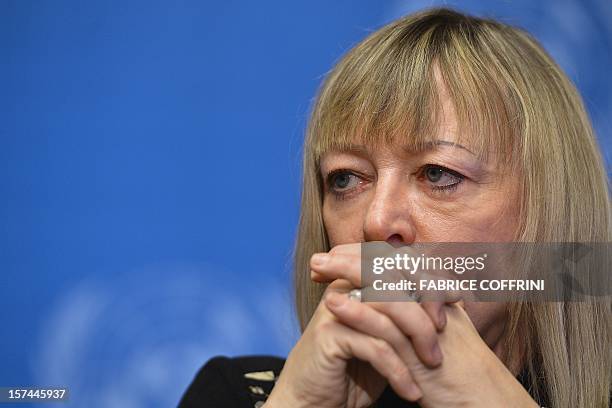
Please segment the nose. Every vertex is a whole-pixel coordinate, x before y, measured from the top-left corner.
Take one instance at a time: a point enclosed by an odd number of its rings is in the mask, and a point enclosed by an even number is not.
[[[413,219],[414,206],[410,195],[409,184],[404,178],[395,177],[380,177],[377,181],[375,193],[369,206],[365,217],[363,227],[364,237],[366,241],[386,241],[395,246],[403,244],[411,244],[415,241],[416,235],[416,231]]]

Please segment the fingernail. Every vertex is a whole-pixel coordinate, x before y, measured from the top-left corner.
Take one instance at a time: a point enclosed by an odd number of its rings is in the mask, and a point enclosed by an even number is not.
[[[445,311],[442,308],[439,312],[439,324],[440,330],[444,329],[444,326],[445,328],[447,322],[446,315]]]
[[[413,381],[408,387],[408,392],[410,396],[410,398],[414,401],[419,400],[423,396],[422,392],[418,386]]]
[[[331,293],[327,296],[326,301],[327,305],[336,308],[341,306],[345,303],[346,299],[345,297],[340,295],[336,293]]]
[[[432,357],[435,364],[440,364],[442,361],[443,357],[442,352],[438,343],[436,342],[433,347],[432,350]]]
[[[314,254],[311,259],[312,264],[317,266],[321,266],[325,264],[328,260],[329,259],[329,255],[324,253],[317,253],[319,254]]]

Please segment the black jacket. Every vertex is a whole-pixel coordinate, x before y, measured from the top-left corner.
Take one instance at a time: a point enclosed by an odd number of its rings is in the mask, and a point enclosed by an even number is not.
[[[208,361],[200,370],[180,401],[179,408],[255,408],[262,406],[272,389],[275,380],[279,375],[285,360],[281,358],[269,356],[250,356],[233,358],[221,357],[216,357]],[[403,400],[396,395],[391,388],[387,387],[373,406],[379,408],[419,408],[418,404]],[[523,374],[516,378],[525,386],[527,383],[527,376]]]

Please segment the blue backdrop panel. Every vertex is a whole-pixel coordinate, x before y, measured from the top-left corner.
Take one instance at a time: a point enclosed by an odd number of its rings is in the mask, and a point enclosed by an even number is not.
[[[200,365],[212,355],[262,353],[286,355],[297,336],[290,291],[290,259],[298,213],[301,143],[308,109],[320,80],[341,54],[375,28],[407,12],[441,3],[429,1],[263,1],[67,1],[1,0],[0,5],[0,232],[0,386],[64,385],[73,393],[67,407],[173,407]],[[611,153],[612,81],[608,78],[612,60],[612,10],[607,1],[481,1],[449,2],[474,13],[495,16],[530,30],[562,65],[583,93],[607,157]]]

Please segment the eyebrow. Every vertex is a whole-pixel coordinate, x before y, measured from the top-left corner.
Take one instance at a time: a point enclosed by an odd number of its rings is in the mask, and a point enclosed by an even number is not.
[[[426,142],[425,145],[429,147],[437,146],[441,145],[454,147],[462,149],[472,154],[473,155],[475,155],[475,153],[471,151],[471,150],[460,144],[448,141],[442,140],[433,140],[435,141]]]
[[[448,146],[458,148],[466,151],[473,155],[477,155],[466,147],[460,144],[449,141],[443,140],[432,140],[424,143],[426,149],[432,149],[440,145],[444,146]],[[365,145],[352,145],[347,149],[343,151],[347,152],[358,153],[365,155],[369,155],[370,151]],[[407,147],[403,147],[404,150],[411,153],[415,151]]]

